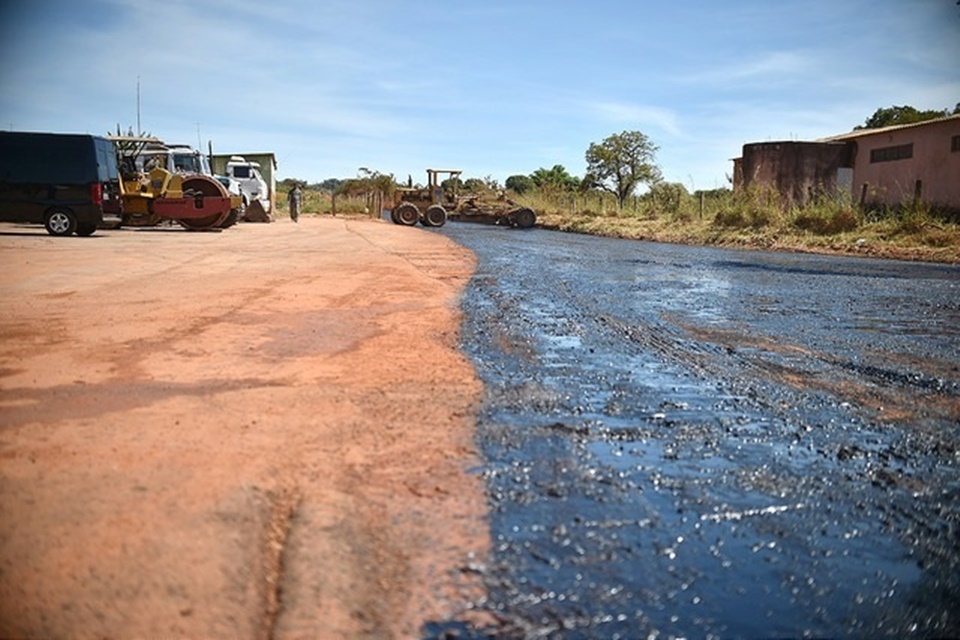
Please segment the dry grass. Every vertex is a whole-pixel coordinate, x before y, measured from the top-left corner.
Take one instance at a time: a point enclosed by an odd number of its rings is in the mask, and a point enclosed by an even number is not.
[[[610,194],[572,195],[568,194],[513,196],[519,203],[536,209],[540,226],[563,231],[622,238],[677,243],[853,255],[960,264],[960,225],[949,217],[924,208],[866,214],[848,203],[825,200],[800,208],[786,208],[775,194],[763,193],[735,194],[727,192],[713,195],[705,201],[702,212],[699,200],[689,195],[668,203],[646,201],[642,198],[631,199],[620,212]],[[329,214],[333,212],[332,194],[307,188],[304,192],[303,214]],[[377,216],[365,197],[338,196],[336,214]],[[281,211],[288,211],[287,193],[278,193],[277,204]]]
[[[783,207],[777,198],[766,194],[735,195],[727,193],[706,202],[701,216],[700,205],[692,196],[666,210],[654,203],[634,202],[622,212],[617,212],[614,202],[603,202],[604,206],[583,207],[582,200],[576,211],[565,202],[540,198],[522,198],[524,203],[538,210],[538,223],[545,227],[565,231],[615,237],[677,243],[854,255],[960,264],[960,225],[948,216],[922,208],[868,215],[848,203],[823,201],[800,208]]]
[[[301,210],[302,215],[321,214],[329,215],[334,213],[333,196],[329,192],[308,188],[303,190]],[[336,196],[336,214],[351,215],[369,215],[375,218],[376,212],[372,211],[370,200],[362,196]],[[278,211],[289,212],[288,193],[278,189],[276,201]]]

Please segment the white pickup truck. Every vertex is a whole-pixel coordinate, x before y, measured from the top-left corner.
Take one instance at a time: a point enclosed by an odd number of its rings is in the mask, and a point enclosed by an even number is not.
[[[259,163],[245,160],[242,156],[231,156],[226,166],[226,176],[238,181],[244,202],[245,209],[251,202],[258,201],[266,213],[270,213],[270,200],[268,187],[260,172],[260,167]]]

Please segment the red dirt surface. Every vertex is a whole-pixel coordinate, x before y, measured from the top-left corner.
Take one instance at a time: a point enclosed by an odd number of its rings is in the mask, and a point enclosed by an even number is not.
[[[458,298],[475,265],[471,254],[442,236],[377,221],[309,217],[266,225],[240,225],[220,233],[192,233],[176,228],[102,231],[90,238],[52,238],[39,228],[0,224],[0,636],[311,638],[416,637],[426,621],[470,616],[469,601],[483,593],[468,565],[483,562],[490,546],[482,481],[468,470],[479,462],[472,433],[481,386],[468,362],[457,350]]]

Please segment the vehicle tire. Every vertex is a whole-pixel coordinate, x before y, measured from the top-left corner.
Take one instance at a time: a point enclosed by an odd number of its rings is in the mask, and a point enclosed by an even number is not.
[[[536,222],[536,214],[531,208],[522,208],[515,211],[511,217],[514,225],[519,228],[524,229],[532,228]]]
[[[394,207],[390,212],[390,217],[391,221],[395,224],[400,224],[396,216],[396,207]]]
[[[227,216],[218,226],[218,228],[225,229],[230,227],[236,224],[240,218],[241,214],[241,210],[238,208],[234,208],[230,210]]]
[[[447,214],[444,208],[439,205],[432,205],[425,210],[422,222],[424,226],[435,227],[441,227],[447,222]]]
[[[407,202],[401,204],[394,209],[393,216],[398,224],[405,226],[414,226],[418,221],[420,217],[418,208],[412,203]]]
[[[189,192],[202,194],[203,197],[219,197],[224,198],[229,197],[229,193],[219,182],[207,176],[198,174],[189,177],[183,180],[182,187],[185,195]],[[219,212],[214,212],[207,216],[199,218],[185,218],[176,220],[181,226],[189,230],[201,230],[217,228],[230,214],[230,210]]]
[[[92,235],[98,228],[96,224],[78,224],[76,228],[76,234],[81,237],[87,237]]]
[[[70,209],[57,207],[51,210],[45,215],[45,228],[50,235],[57,236],[69,236],[77,229],[77,221],[75,216]]]

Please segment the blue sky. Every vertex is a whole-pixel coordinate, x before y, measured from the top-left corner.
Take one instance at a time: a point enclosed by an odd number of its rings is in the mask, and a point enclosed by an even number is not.
[[[588,145],[625,130],[642,130],[659,148],[656,158],[666,179],[694,189],[725,187],[732,162],[745,142],[814,139],[851,130],[881,107],[907,104],[920,109],[952,109],[960,100],[960,9],[955,0],[733,0],[722,2],[611,0],[468,0],[407,2],[386,0],[0,0],[0,125],[1,129],[99,133],[137,125],[137,85],[139,76],[142,129],[173,143],[208,144],[220,153],[274,151],[281,176],[318,181],[355,176],[361,167],[422,181],[425,167],[464,169],[466,177],[505,178],[560,164],[582,177]]]

